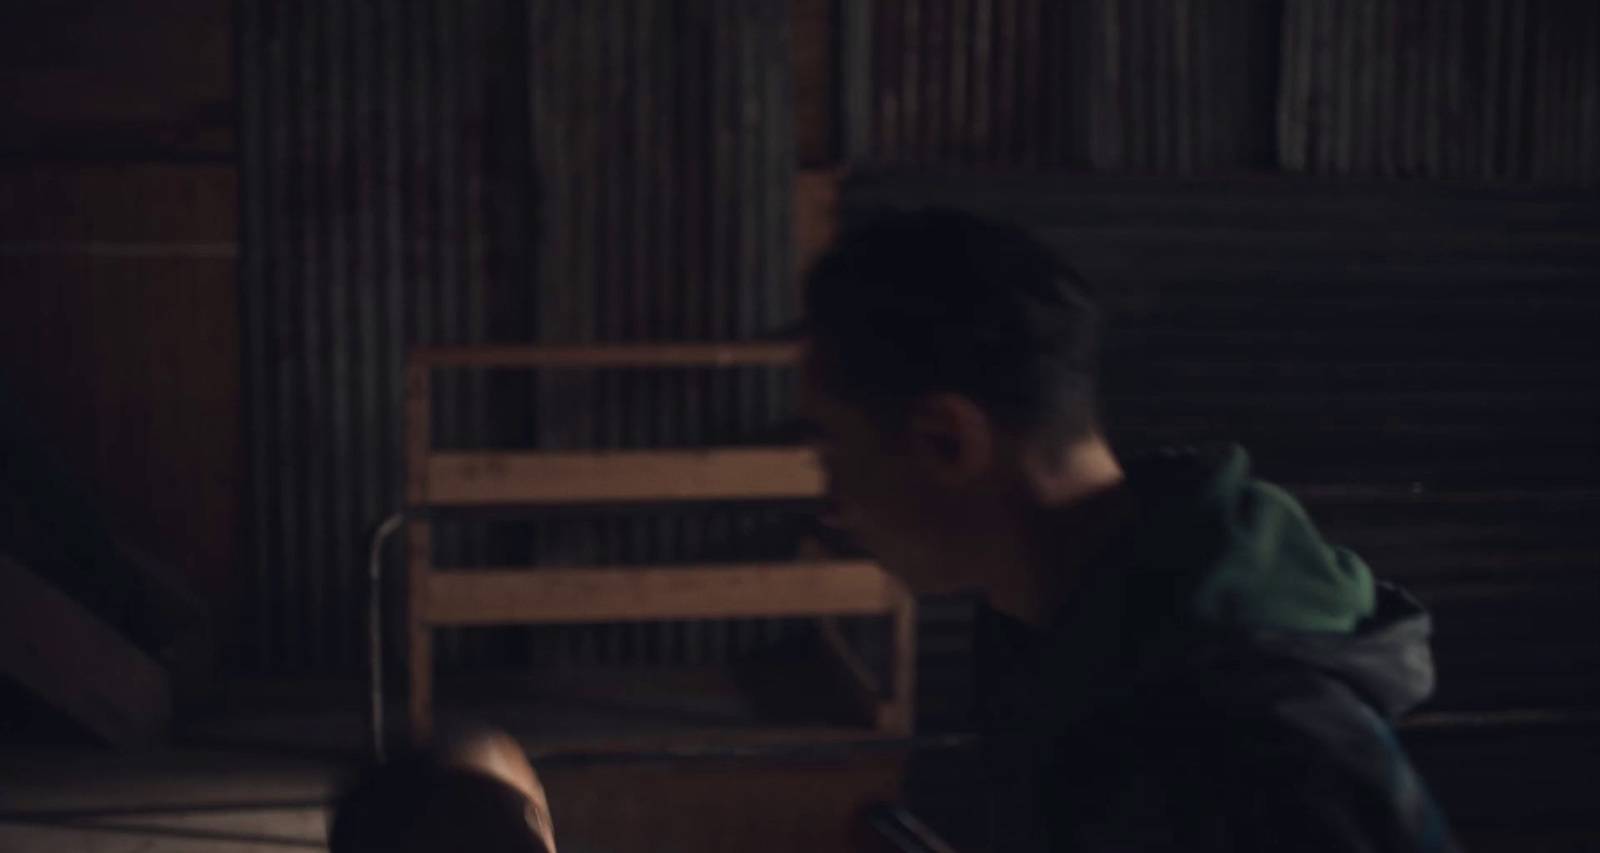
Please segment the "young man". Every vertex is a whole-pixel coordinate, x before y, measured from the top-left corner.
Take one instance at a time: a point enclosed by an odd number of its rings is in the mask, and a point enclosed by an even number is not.
[[[1293,497],[1249,475],[1248,458],[1238,447],[1172,452],[1141,460],[1119,460],[1102,434],[1094,402],[1100,315],[1091,288],[1022,230],[954,212],[897,213],[845,238],[816,264],[807,284],[808,336],[803,414],[813,429],[830,488],[829,520],[919,592],[981,590],[989,606],[980,621],[980,694],[991,761],[992,831],[1000,848],[1111,851],[1426,851],[1454,849],[1446,825],[1394,738],[1391,720],[1429,696],[1433,681],[1426,613],[1401,591],[1376,582],[1359,557],[1326,543]]]

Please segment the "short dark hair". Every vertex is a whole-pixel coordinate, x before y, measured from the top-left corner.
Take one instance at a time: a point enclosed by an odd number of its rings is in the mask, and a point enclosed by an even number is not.
[[[954,392],[970,398],[1006,429],[1065,441],[1081,438],[1097,429],[1095,383],[1101,322],[1097,295],[1090,285],[1043,243],[1019,227],[954,210],[933,209],[885,214],[841,238],[810,270],[806,287],[807,328],[831,391],[891,419],[903,419],[909,403],[930,392]]]

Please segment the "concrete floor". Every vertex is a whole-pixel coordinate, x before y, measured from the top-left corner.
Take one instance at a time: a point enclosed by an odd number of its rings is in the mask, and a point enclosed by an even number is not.
[[[325,849],[325,804],[345,771],[343,766],[303,759],[199,750],[163,750],[131,755],[57,749],[0,750],[0,851],[7,853],[270,853]],[[841,754],[684,758],[640,757],[611,760],[548,762],[539,769],[548,789],[562,853],[682,850],[704,853],[848,851],[862,806],[895,797],[905,765],[903,755],[881,751]]]
[[[85,747],[0,747],[0,853],[275,853],[325,850],[326,804],[354,765],[347,761],[236,749],[168,748],[123,754]],[[851,817],[862,804],[892,798],[902,785],[904,755],[860,748],[837,754],[727,758],[634,758],[600,762],[548,759],[539,766],[549,792],[563,853],[687,850],[712,853],[848,850]],[[1454,815],[1465,849],[1498,853],[1571,853],[1600,850],[1600,835],[1590,818],[1577,823],[1522,819],[1506,825],[1477,825],[1470,814]]]
[[[563,853],[675,849],[710,851],[842,850],[855,808],[895,795],[904,756],[860,741],[883,742],[864,730],[825,725],[752,727],[745,699],[704,679],[679,676],[663,684],[618,684],[613,677],[562,685],[562,696],[462,697],[468,686],[452,687],[438,707],[441,723],[486,721],[514,732],[533,756],[549,791]],[[122,753],[67,739],[0,746],[0,853],[169,853],[324,850],[327,804],[370,753],[362,692],[313,687],[235,691],[207,717],[183,726],[178,745]],[[631,752],[597,757],[593,745],[612,742],[625,733]],[[710,755],[700,754],[693,744],[713,745]],[[773,735],[791,746],[771,747]]]
[[[59,747],[7,747],[0,750],[0,851],[7,853],[194,853],[201,851],[232,853],[325,849],[325,804],[345,768],[325,761],[258,754],[197,749],[163,749],[117,754],[91,748]]]

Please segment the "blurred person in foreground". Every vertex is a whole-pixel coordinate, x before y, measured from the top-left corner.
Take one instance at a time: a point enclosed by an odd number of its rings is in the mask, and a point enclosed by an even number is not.
[[[518,743],[506,734],[491,730],[470,730],[445,737],[433,750],[401,758],[370,771],[337,801],[329,832],[329,853],[443,853],[448,850],[476,853],[556,853],[553,828],[544,790]]]
[[[1392,721],[1427,697],[1433,689],[1429,616],[1402,590],[1376,581],[1359,556],[1325,542],[1302,507],[1285,491],[1252,477],[1246,451],[1236,446],[1177,450],[1139,459],[1118,458],[1104,437],[1095,402],[1101,311],[1092,287],[1021,229],[954,212],[894,213],[846,237],[816,263],[807,281],[807,339],[802,407],[829,483],[829,521],[920,593],[981,591],[978,661],[993,835],[998,849],[1069,851],[1435,851],[1456,849],[1446,823],[1395,738]]]

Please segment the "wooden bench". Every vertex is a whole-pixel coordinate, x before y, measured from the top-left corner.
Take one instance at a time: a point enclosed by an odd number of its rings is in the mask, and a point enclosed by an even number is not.
[[[584,452],[437,450],[432,447],[430,419],[432,373],[443,368],[493,368],[554,369],[794,366],[798,350],[793,344],[673,344],[620,346],[506,346],[417,349],[409,355],[406,378],[406,483],[409,592],[410,714],[413,739],[425,742],[432,727],[433,683],[432,631],[438,627],[819,616],[824,642],[874,729],[890,736],[911,733],[915,645],[915,601],[902,584],[871,561],[803,557],[795,562],[732,565],[522,568],[483,568],[440,571],[432,564],[428,508],[620,504],[630,502],[775,500],[820,498],[825,483],[810,450],[793,446]],[[888,685],[881,685],[842,639],[833,618],[884,615],[893,623]]]

